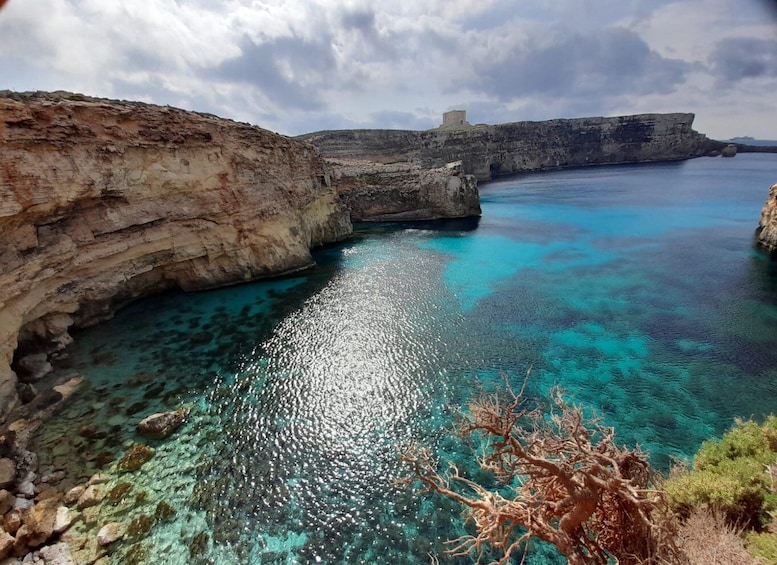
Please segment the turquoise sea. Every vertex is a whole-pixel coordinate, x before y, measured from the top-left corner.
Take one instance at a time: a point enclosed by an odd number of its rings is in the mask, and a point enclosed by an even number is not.
[[[586,168],[519,176],[481,185],[483,216],[477,220],[430,223],[361,225],[352,240],[316,252],[317,268],[301,276],[194,294],[171,293],[139,301],[103,325],[79,332],[56,376],[82,373],[88,381],[63,414],[34,440],[43,471],[64,468],[70,472],[62,490],[103,471],[108,491],[129,482],[75,530],[86,534],[108,520],[135,525],[125,540],[109,549],[116,563],[431,563],[471,563],[444,555],[445,541],[465,533],[457,505],[395,484],[407,472],[398,461],[399,449],[412,443],[426,444],[485,483],[492,479],[472,467],[472,451],[449,433],[457,412],[473,393],[499,385],[502,373],[519,383],[530,370],[530,394],[543,396],[554,384],[563,387],[572,401],[599,412],[617,431],[620,443],[645,448],[658,468],[666,471],[674,458],[687,459],[705,439],[725,431],[735,417],[756,418],[777,410],[777,266],[753,247],[753,233],[770,185],[777,181],[777,155],[742,154],[732,159],[706,158],[674,163]],[[150,443],[156,454],[139,472],[118,474],[112,461],[138,440],[133,428],[145,415],[181,406],[191,408],[188,424],[169,439]],[[532,548],[529,563],[556,562],[551,550]],[[149,520],[162,499],[176,511]]]

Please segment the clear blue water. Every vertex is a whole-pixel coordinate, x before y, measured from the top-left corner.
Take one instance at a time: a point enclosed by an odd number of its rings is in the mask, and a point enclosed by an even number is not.
[[[62,417],[35,440],[44,468],[68,468],[67,487],[101,469],[114,485],[129,478],[140,500],[101,507],[98,523],[146,514],[162,498],[177,510],[176,517],[111,549],[116,563],[142,553],[148,562],[285,563],[428,563],[435,554],[444,563],[470,563],[444,556],[444,541],[464,533],[457,505],[396,486],[393,482],[406,472],[398,462],[398,449],[415,441],[430,446],[487,484],[491,479],[471,466],[471,453],[448,433],[457,409],[477,390],[497,386],[503,372],[518,382],[531,369],[531,393],[541,395],[558,383],[573,401],[601,412],[623,444],[643,446],[660,469],[667,470],[673,457],[688,458],[703,440],[724,431],[735,417],[758,417],[777,410],[777,266],[753,248],[753,233],[770,185],[777,180],[777,155],[740,155],[733,159],[700,159],[679,163],[578,169],[517,177],[481,185],[483,217],[478,221],[362,226],[354,240],[317,252],[318,268],[302,276],[189,295],[175,293],[149,298],[119,313],[114,320],[79,334],[58,375],[81,371],[89,381]],[[119,476],[109,461],[134,441],[133,426],[147,414],[183,405],[192,408],[188,424],[171,439],[155,442],[156,456],[137,473]],[[529,562],[554,561],[552,551],[536,548]],[[151,374],[151,383],[129,383],[139,371]],[[92,421],[104,434],[83,431]]]

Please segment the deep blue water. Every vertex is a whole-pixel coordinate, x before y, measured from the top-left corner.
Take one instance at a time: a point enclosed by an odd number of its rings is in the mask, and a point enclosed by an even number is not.
[[[777,266],[753,248],[753,233],[770,185],[777,181],[777,155],[740,155],[733,159],[698,159],[680,163],[588,168],[516,177],[481,185],[483,216],[478,221],[362,226],[354,240],[317,252],[318,268],[303,276],[190,295],[172,293],[138,302],[105,324],[79,334],[59,374],[81,371],[90,381],[62,418],[50,425],[36,443],[43,467],[69,469],[71,485],[99,469],[99,454],[120,456],[133,438],[134,424],[151,412],[187,405],[192,409],[188,425],[169,440],[154,443],[156,456],[131,478],[142,500],[101,508],[100,521],[131,519],[164,499],[177,508],[176,518],[112,550],[117,563],[130,551],[147,551],[147,562],[286,563],[428,563],[434,554],[444,563],[460,562],[444,556],[444,540],[463,534],[457,505],[394,485],[403,473],[397,450],[414,442],[428,445],[488,483],[490,478],[467,465],[473,455],[448,434],[456,411],[480,388],[494,388],[503,373],[518,383],[530,369],[530,392],[541,396],[557,383],[571,400],[601,413],[617,430],[620,443],[643,446],[660,469],[667,470],[672,458],[688,458],[706,438],[724,432],[735,417],[760,417],[777,409]],[[88,440],[82,426],[95,421],[106,437]],[[536,548],[530,562],[553,561],[552,552]],[[142,370],[154,377],[150,383],[127,383]],[[103,467],[114,485],[121,481],[109,464]]]

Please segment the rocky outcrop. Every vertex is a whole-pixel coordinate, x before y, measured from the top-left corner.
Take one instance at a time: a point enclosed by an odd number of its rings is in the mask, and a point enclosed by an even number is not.
[[[759,224],[756,230],[756,240],[758,244],[771,253],[777,254],[777,183],[771,186],[766,202],[761,213]]]
[[[5,92],[0,93],[0,368],[0,422],[17,401],[15,376],[10,364],[37,350],[52,351],[68,344],[67,327],[90,324],[110,316],[116,308],[140,296],[173,287],[194,291],[289,272],[312,266],[311,248],[347,236],[352,225],[330,182],[323,160],[313,146],[248,125],[167,107],[87,98],[68,94],[17,94]]]
[[[312,266],[312,247],[341,239],[352,232],[351,219],[419,220],[480,214],[476,183],[455,165],[428,172],[418,167],[339,163],[326,165],[315,146],[249,125],[168,107],[91,98],[67,93],[14,93],[0,91],[0,424],[20,399],[50,404],[51,398],[36,393],[36,384],[51,368],[46,356],[70,344],[69,327],[89,325],[110,317],[117,308],[143,295],[171,288],[199,290],[292,272]]]
[[[438,169],[425,169],[409,163],[382,164],[353,160],[328,160],[334,185],[339,197],[350,213],[352,221],[396,221],[470,217],[480,215],[479,195],[475,178],[471,175],[463,174],[461,162],[451,163]]]
[[[449,130],[408,131],[400,130],[348,130],[319,132],[300,136],[318,147],[327,159],[361,159],[385,163],[408,162],[429,168],[440,167],[451,161],[462,161],[464,172],[483,180],[506,174],[589,165],[676,160],[698,157],[723,148],[726,144],[711,140],[692,129],[694,115],[689,113],[651,114],[604,118],[559,119],[539,122],[520,122],[497,125],[482,125]]]

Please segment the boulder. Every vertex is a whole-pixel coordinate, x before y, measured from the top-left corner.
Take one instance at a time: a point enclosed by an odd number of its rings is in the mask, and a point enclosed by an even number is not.
[[[0,530],[0,559],[4,559],[10,555],[13,550],[15,540],[13,536],[6,532],[7,531]]]
[[[76,505],[79,510],[95,506],[101,501],[104,495],[101,485],[89,485],[82,493],[79,497]]]
[[[179,428],[186,420],[187,411],[183,409],[179,409],[171,412],[153,414],[145,418],[137,425],[136,430],[137,434],[150,439],[162,439],[167,437]]]
[[[18,372],[18,376],[20,381],[28,383],[32,383],[38,381],[53,370],[52,366],[49,362],[46,353],[36,353],[21,358],[16,365]]]
[[[56,484],[63,480],[66,476],[65,471],[61,470],[56,470],[41,477],[40,482],[46,484]]]
[[[16,466],[14,461],[8,458],[2,458],[0,461],[0,488],[6,488],[13,485],[16,479]]]
[[[107,546],[122,538],[124,535],[123,527],[119,523],[114,522],[103,525],[98,532],[97,537],[97,541],[100,546]]]
[[[75,561],[72,556],[70,549],[67,543],[62,542],[40,548],[39,555],[44,561],[46,565],[75,565]]]
[[[736,156],[737,152],[737,146],[734,144],[727,144],[721,151],[721,155],[724,157],[732,157]]]
[[[29,547],[37,547],[41,545],[51,538],[55,532],[55,524],[59,507],[58,502],[54,499],[49,499],[40,502],[22,513],[23,526],[19,530],[26,529],[28,536],[26,542]],[[16,538],[18,542],[21,535],[17,532]]]
[[[14,509],[5,514],[3,518],[3,529],[7,532],[12,535],[16,535],[16,533],[22,525],[22,511]]]
[[[69,490],[65,495],[64,499],[65,503],[69,504],[73,504],[77,502],[86,489],[85,485],[77,485]]]
[[[62,506],[57,507],[56,515],[54,525],[54,533],[59,534],[63,532],[69,528],[73,520],[70,510],[66,507]]]
[[[16,501],[16,497],[8,491],[4,489],[0,489],[0,516],[5,515],[14,505]]]

